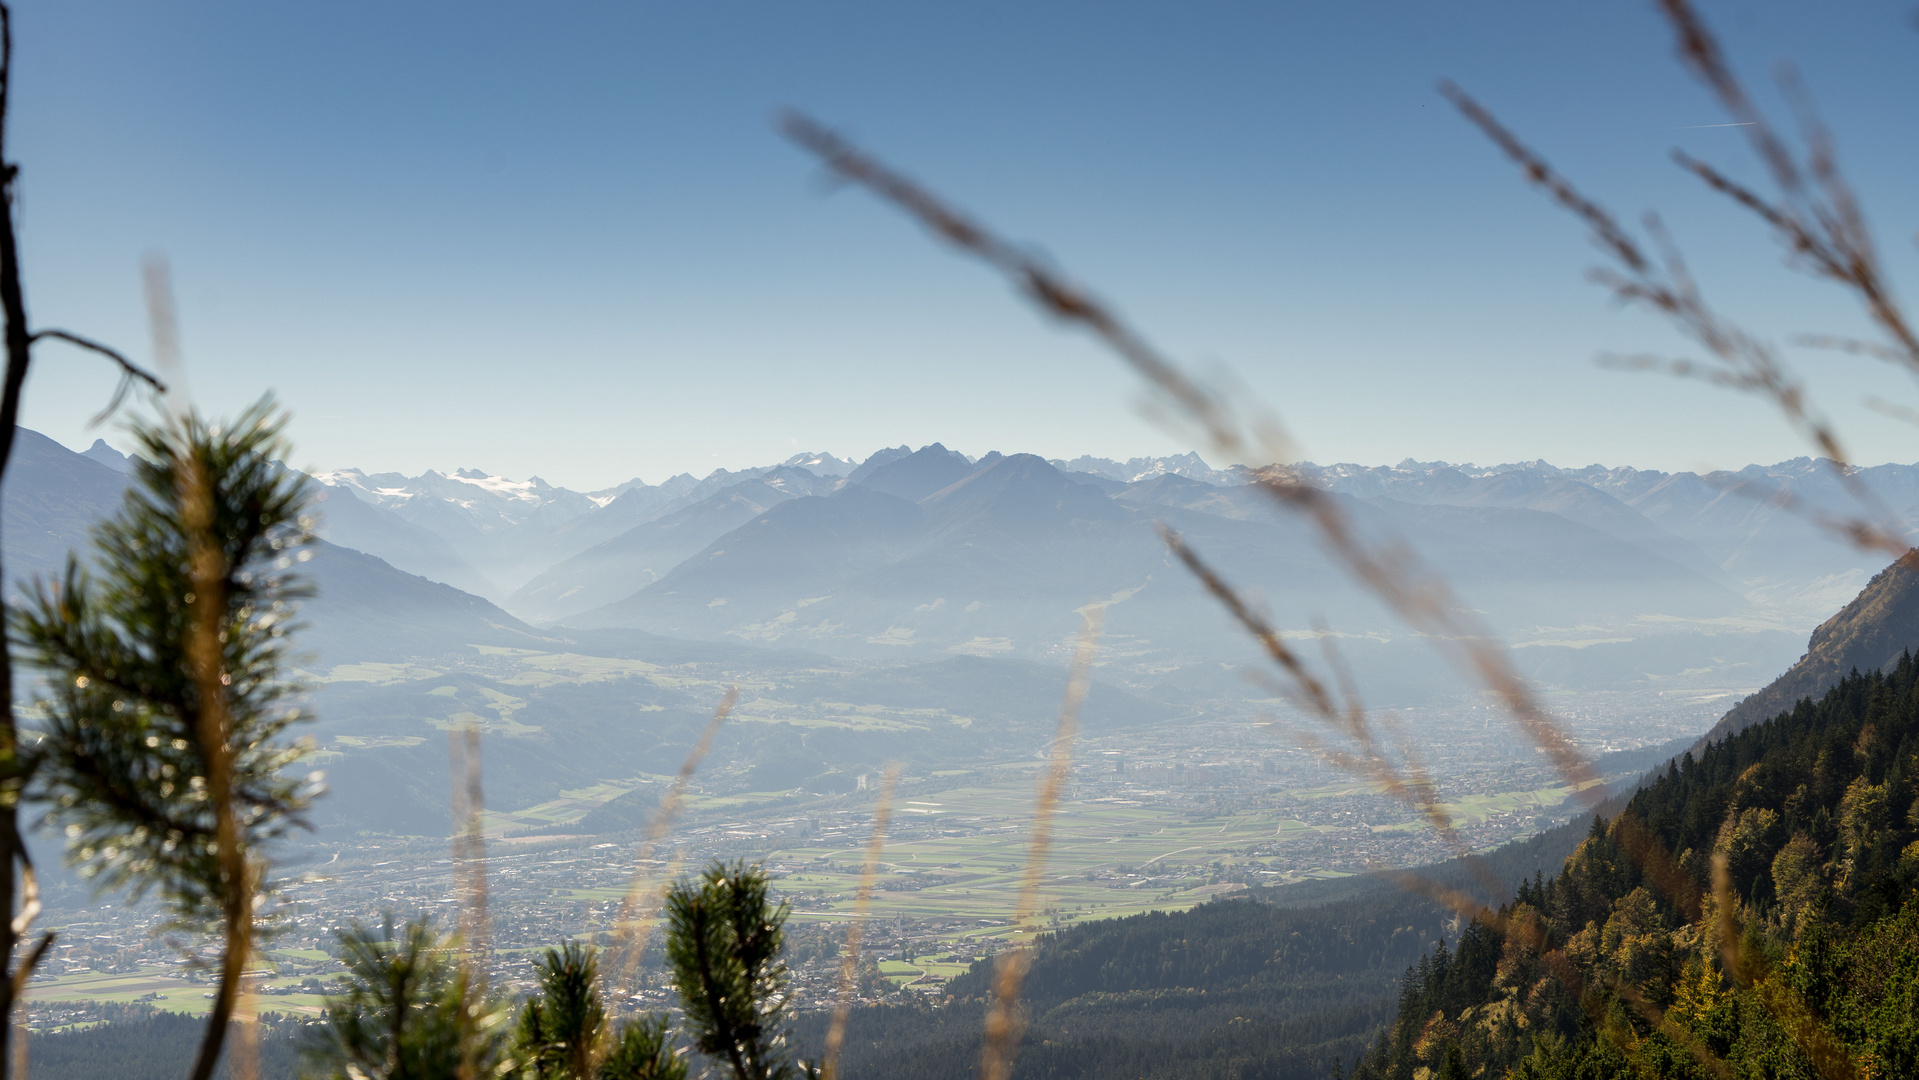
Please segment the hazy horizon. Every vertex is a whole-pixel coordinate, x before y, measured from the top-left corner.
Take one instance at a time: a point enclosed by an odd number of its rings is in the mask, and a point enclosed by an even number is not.
[[[418,476],[433,472],[451,476],[462,470],[477,469],[486,475],[517,482],[538,479],[554,487],[583,492],[604,490],[636,480],[653,486],[682,473],[701,479],[715,472],[759,468],[780,464],[796,456],[825,454],[856,465],[880,451],[904,445],[912,449],[938,444],[976,460],[992,453],[1034,453],[1050,461],[1071,461],[1083,456],[1110,460],[1121,464],[1134,459],[1160,459],[1192,453],[1214,470],[1228,467],[1199,449],[1115,454],[1085,453],[1042,453],[1020,447],[994,446],[981,450],[960,446],[944,439],[906,440],[855,454],[815,447],[804,447],[778,459],[749,459],[745,457],[724,460],[701,472],[682,470],[675,472],[645,467],[608,483],[569,482],[562,474],[529,473],[519,474],[487,468],[485,463],[430,464],[421,469],[395,469],[378,462],[306,462],[298,467],[312,474],[357,470],[365,474],[390,473]],[[1316,461],[1305,457],[1291,464],[1325,467],[1391,468],[1410,463],[1472,469],[1531,464],[1540,461],[1562,470],[1629,468],[1667,473],[1710,471],[1699,467],[1554,461],[1539,456],[1496,461],[1457,461],[1441,458],[1407,456],[1394,461]],[[86,452],[98,438],[124,455],[129,449],[126,440],[113,438],[121,432],[94,430],[78,442],[61,442],[71,451]],[[1768,461],[1753,461],[1719,467],[1733,471],[1750,466],[1766,467],[1817,457],[1807,452]],[[1892,465],[1919,465],[1919,460],[1853,461],[1858,468]]]
[[[1291,425],[1303,457],[1318,461],[1548,459],[1691,470],[1788,459],[1806,451],[1763,402],[1705,386],[1598,369],[1599,352],[1692,354],[1649,314],[1619,311],[1582,277],[1597,255],[1434,91],[1439,77],[1458,80],[1623,220],[1659,210],[1712,298],[1759,333],[1858,332],[1859,316],[1841,297],[1793,276],[1762,231],[1669,163],[1673,146],[1749,175],[1741,134],[1679,67],[1652,3],[1555,9],[1504,3],[1447,11],[1384,3],[1322,10],[980,7],[962,14],[858,4],[811,10],[578,8],[529,14],[507,5],[269,7],[26,0],[18,6],[13,146],[21,161],[27,303],[36,318],[148,355],[138,260],[158,249],[174,266],[189,384],[209,412],[230,413],[271,387],[295,413],[291,434],[304,460],[417,472],[466,464],[596,489],[641,473],[703,472],[825,447],[856,454],[929,429],[968,449],[1015,446],[1051,456],[1169,454],[1190,448],[1138,415],[1134,380],[1094,345],[1037,317],[1002,285],[859,192],[828,193],[816,164],[774,134],[769,117],[786,105],[810,110],[1009,234],[1046,252],[1182,361],[1223,364]],[[1918,216],[1899,102],[1911,99],[1913,37],[1904,8],[1882,4],[1816,10],[1771,3],[1706,6],[1739,65],[1771,101],[1768,65],[1790,56],[1833,123],[1843,165],[1890,239]],[[1910,429],[1860,404],[1875,370],[1853,358],[1795,349],[1789,355],[1862,462],[1905,458]],[[101,364],[48,350],[36,366],[24,422],[73,446],[112,385]]]

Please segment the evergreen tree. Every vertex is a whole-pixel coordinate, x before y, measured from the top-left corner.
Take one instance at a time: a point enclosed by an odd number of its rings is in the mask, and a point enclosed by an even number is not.
[[[27,790],[51,804],[50,820],[65,830],[68,858],[101,889],[125,888],[135,897],[155,891],[183,928],[224,932],[220,984],[193,1077],[206,1080],[217,1063],[267,887],[265,845],[299,823],[311,790],[287,771],[307,750],[284,736],[301,714],[291,701],[299,689],[286,678],[288,630],[304,588],[290,573],[310,539],[305,478],[281,467],[284,417],[264,398],[227,426],[215,426],[192,414],[136,426],[133,484],[118,515],[95,528],[92,568],[70,556],[59,583],[36,582],[23,606],[11,612],[14,635],[47,678],[41,736],[26,757]]]
[[[787,1080],[813,1074],[804,1063],[795,1063],[788,1054],[786,1023],[788,973],[779,957],[789,905],[771,901],[769,876],[760,868],[716,863],[696,882],[681,881],[667,896],[667,960],[681,998],[689,1033],[698,1051],[722,1063],[736,1080]]]
[[[453,961],[457,943],[434,933],[425,919],[411,922],[397,932],[390,916],[378,931],[358,925],[338,934],[344,967],[341,993],[329,1000],[319,1040],[309,1055],[319,1074],[330,1080],[494,1080],[512,1075],[516,1063],[508,1048],[506,1012],[474,992],[467,974]]]
[[[540,990],[522,1006],[516,1033],[516,1051],[530,1080],[685,1080],[686,1064],[675,1051],[666,1017],[649,1017],[613,1025],[600,995],[597,957],[593,949],[570,941],[555,949],[548,949],[537,963]]]

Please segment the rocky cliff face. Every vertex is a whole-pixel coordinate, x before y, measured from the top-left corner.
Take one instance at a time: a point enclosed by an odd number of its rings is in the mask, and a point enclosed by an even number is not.
[[[1812,633],[1804,656],[1771,684],[1736,705],[1701,741],[1712,742],[1793,708],[1800,699],[1817,699],[1852,671],[1881,671],[1896,663],[1905,651],[1919,648],[1919,548],[1877,574],[1860,594]]]

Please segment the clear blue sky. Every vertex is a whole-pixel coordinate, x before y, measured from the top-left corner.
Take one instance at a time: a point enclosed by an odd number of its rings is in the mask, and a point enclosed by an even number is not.
[[[1665,160],[1674,145],[1755,175],[1736,131],[1680,70],[1651,3],[1007,4],[368,2],[319,4],[18,0],[14,153],[22,163],[29,303],[36,318],[148,352],[137,265],[148,249],[172,258],[192,387],[203,407],[224,412],[273,387],[294,410],[304,464],[406,470],[471,467],[581,487],[768,461],[805,448],[859,457],[882,445],[940,440],[960,450],[1125,456],[1188,449],[1138,414],[1131,376],[859,192],[826,190],[812,164],[769,130],[777,107],[811,110],[1013,235],[1037,243],[1181,358],[1229,367],[1287,420],[1315,461],[1524,460],[1692,468],[1794,457],[1803,450],[1762,405],[1698,387],[1595,369],[1596,353],[1675,346],[1651,316],[1616,310],[1581,277],[1595,258],[1576,225],[1549,208],[1433,92],[1438,76],[1458,79],[1609,206],[1665,213],[1713,296],[1764,332],[1860,329],[1840,297],[1789,276],[1769,241],[1734,211],[1702,195]],[[1919,45],[1907,3],[1709,4],[1706,10],[1755,81],[1790,56],[1827,109],[1901,281],[1913,284]],[[1914,401],[1919,389],[1883,370],[1814,355],[1794,357],[1865,461],[1919,460],[1919,434],[1857,407],[1867,390]],[[88,357],[46,350],[31,386],[27,423],[78,446],[111,378]]]

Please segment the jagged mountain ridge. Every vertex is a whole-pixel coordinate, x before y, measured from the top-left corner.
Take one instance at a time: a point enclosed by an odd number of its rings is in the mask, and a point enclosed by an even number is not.
[[[1301,472],[1315,484],[1361,497],[1387,497],[1409,502],[1442,502],[1491,497],[1500,490],[1516,494],[1544,482],[1579,484],[1608,496],[1660,532],[1699,549],[1755,600],[1782,609],[1809,626],[1849,600],[1884,563],[1878,554],[1851,549],[1772,496],[1789,496],[1804,507],[1841,516],[1858,515],[1862,509],[1830,462],[1803,457],[1770,465],[1704,474],[1595,466],[1563,470],[1542,461],[1487,467],[1407,460],[1391,467],[1301,465]],[[1852,479],[1865,486],[1908,527],[1919,518],[1919,465],[1892,464],[1850,469]]]
[[[1800,700],[1817,699],[1851,673],[1885,671],[1898,663],[1903,655],[1919,646],[1919,571],[1914,567],[1919,551],[1883,569],[1858,596],[1813,631],[1804,656],[1765,688],[1740,702],[1701,739],[1701,747],[1793,708]]]
[[[1724,669],[1736,690],[1791,660],[1810,625],[1851,596],[1877,568],[1872,559],[1828,540],[1800,518],[1730,489],[1737,482],[1783,488],[1816,505],[1843,508],[1844,491],[1825,463],[1798,460],[1711,476],[1594,466],[1562,470],[1542,461],[1486,467],[1409,460],[1390,467],[1300,465],[1311,480],[1352,499],[1381,535],[1416,536],[1462,596],[1516,636],[1522,666],[1555,677],[1574,669],[1636,679],[1635,666],[1670,654],[1681,638],[1692,669]],[[933,444],[885,449],[858,463],[812,452],[776,464],[577,493],[536,480],[513,481],[468,470],[413,477],[345,471],[322,476],[334,498],[351,493],[358,505],[339,504],[324,525],[330,539],[493,601],[534,622],[593,621],[715,544],[730,534],[780,503],[876,482],[916,501],[1001,457],[973,459]],[[1121,593],[1142,618],[1165,591],[1189,585],[1139,553],[1113,551],[1085,560],[1113,571],[1104,578],[1070,565],[1042,586],[1080,582],[1093,592],[1065,602],[1013,596],[971,636],[939,636],[923,625],[953,619],[938,588],[900,612],[876,589],[884,574],[829,601],[830,586],[762,606],[755,620],[724,619],[753,608],[702,568],[717,608],[673,617],[674,631],[758,641],[790,639],[794,626],[838,622],[860,648],[1028,649],[1036,657],[1070,631],[1070,609]],[[1323,617],[1345,633],[1396,632],[1391,620],[1341,592],[1351,586],[1318,573],[1278,573],[1272,543],[1313,548],[1313,538],[1284,522],[1236,469],[1214,469],[1195,455],[1120,461],[1088,457],[1050,462],[1067,479],[1149,520],[1173,507],[1193,513],[1183,524],[1251,567],[1238,580],[1297,612],[1295,630]],[[1894,507],[1919,505],[1919,467],[1894,465],[1859,471]],[[1604,577],[1629,564],[1661,568],[1636,591],[1605,597]],[[1544,557],[1562,520],[1590,558],[1562,560],[1554,578]],[[1661,576],[1676,586],[1671,601],[1639,602]],[[1021,568],[1011,548],[998,555],[999,574]],[[1281,535],[1228,528],[1221,520],[1282,529]],[[1506,574],[1501,561],[1516,558],[1538,574]],[[975,551],[973,569],[983,575],[994,561]],[[821,620],[802,622],[803,600]],[[1701,581],[1729,592],[1731,607]]]
[[[1125,656],[1191,660],[1239,654],[1245,643],[1164,549],[1155,523],[1168,522],[1242,586],[1264,595],[1289,630],[1326,617],[1341,630],[1409,644],[1393,617],[1360,592],[1318,550],[1309,527],[1295,517],[1272,512],[1256,493],[1159,474],[1112,496],[1032,455],[988,455],[951,484],[964,459],[936,445],[892,460],[827,495],[790,500],[722,537],[631,597],[566,620],[573,627],[633,627],[667,635],[800,644],[838,655],[869,656],[928,650],[1053,658],[1071,642],[1086,603],[1107,600],[1109,645]],[[1543,511],[1362,501],[1339,496],[1362,531],[1378,537],[1412,535],[1458,587],[1508,620],[1541,621],[1569,600],[1583,613],[1627,621],[1651,610],[1676,619],[1718,618],[1738,608],[1739,597],[1707,576],[1586,525]],[[1376,654],[1360,661],[1366,669],[1390,666]]]
[[[1323,487],[1362,499],[1389,498],[1400,502],[1498,506],[1542,510],[1594,527],[1735,587],[1756,603],[1779,610],[1789,622],[1810,625],[1856,592],[1877,568],[1872,559],[1830,542],[1798,515],[1754,497],[1756,491],[1782,490],[1814,506],[1843,513],[1851,503],[1828,464],[1804,458],[1705,476],[1600,466],[1564,470],[1541,461],[1484,467],[1408,460],[1394,466],[1300,465],[1303,474]],[[488,587],[454,582],[507,604],[522,585],[622,533],[782,467],[778,465],[715,472],[700,480],[683,474],[655,486],[636,481],[599,492],[575,493],[534,480],[512,481],[468,470],[410,478],[345,470],[320,476],[377,505],[401,513],[447,540],[461,560],[477,569]],[[1190,480],[1220,494],[1204,511],[1242,517],[1252,510],[1232,505],[1244,471],[1212,468],[1195,454],[1121,461],[1099,458],[1054,459],[1053,466],[1108,493],[1160,476]],[[782,464],[836,485],[864,482],[879,470],[937,447],[948,458],[977,466],[978,461],[934,445],[917,451],[905,445],[877,452],[858,464],[825,454],[799,454]],[[1919,466],[1887,465],[1855,470],[1904,519],[1919,519]],[[569,613],[531,607],[522,614],[549,620]],[[368,546],[397,565],[406,556]],[[619,599],[615,591],[598,597],[601,604]]]
[[[428,654],[473,644],[523,647],[545,641],[544,635],[489,602],[444,583],[399,570],[380,558],[323,539],[317,542],[302,570],[318,585],[319,595],[303,607],[301,643],[308,659],[328,666]],[[35,577],[52,578],[61,572],[70,553],[86,558],[92,525],[114,513],[124,497],[130,477],[93,455],[81,455],[38,433],[21,428],[4,489],[5,555],[9,591],[21,587]],[[438,540],[430,532],[406,536],[406,542],[428,545]]]
[[[755,519],[776,504],[820,490],[831,490],[831,485],[800,468],[783,467],[760,477],[734,484],[684,508],[650,518],[546,570],[516,591],[508,601],[510,607],[535,620],[556,620],[595,607],[606,593],[627,594],[654,582],[719,537]]]

